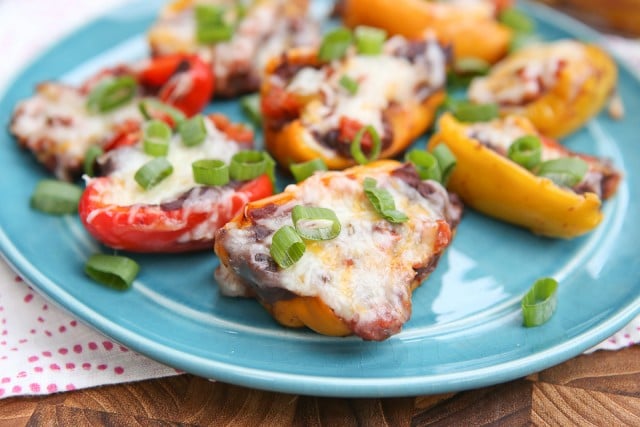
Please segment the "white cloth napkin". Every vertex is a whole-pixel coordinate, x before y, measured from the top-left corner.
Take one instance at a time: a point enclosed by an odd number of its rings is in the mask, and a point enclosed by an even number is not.
[[[123,347],[77,321],[65,312],[50,304],[35,292],[12,271],[4,261],[0,259],[0,398],[11,396],[45,394],[68,390],[174,375],[180,372],[160,364]],[[1,0],[0,5],[0,44],[3,48],[3,59],[0,63],[0,89],[32,58],[65,33],[82,23],[126,0],[103,0],[97,3],[78,0]],[[640,342],[640,316],[621,331],[589,351],[600,349],[614,350]],[[640,70],[640,43],[612,37],[609,45]]]

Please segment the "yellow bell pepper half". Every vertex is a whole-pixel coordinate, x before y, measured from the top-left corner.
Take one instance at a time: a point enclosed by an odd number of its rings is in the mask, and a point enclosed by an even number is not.
[[[570,189],[558,186],[548,178],[539,177],[468,135],[471,124],[459,122],[451,114],[447,113],[439,119],[438,130],[429,141],[427,150],[431,151],[440,144],[445,144],[453,153],[457,160],[457,164],[447,184],[449,190],[458,194],[466,205],[489,216],[526,228],[537,234],[557,238],[572,238],[593,230],[602,221],[601,201],[598,195],[590,192],[578,194]],[[603,183],[605,199],[614,193],[620,178],[620,174],[608,168]],[[536,130],[528,120],[522,117],[513,117],[519,126],[528,134],[539,135]],[[572,153],[565,149],[567,154],[577,155],[599,170],[604,167],[595,158]],[[555,147],[563,148],[558,144],[553,143]]]

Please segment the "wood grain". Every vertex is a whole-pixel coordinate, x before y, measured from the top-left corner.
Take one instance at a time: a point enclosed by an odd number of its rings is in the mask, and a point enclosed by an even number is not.
[[[536,425],[547,426],[570,425],[640,425],[640,345],[614,352],[601,351],[577,357],[562,364],[524,378],[495,386],[449,394],[382,399],[348,399],[301,396],[255,390],[208,380],[187,374],[178,376],[127,384],[100,387],[39,397],[8,398],[0,401],[0,426],[97,426],[265,426],[365,426]]]

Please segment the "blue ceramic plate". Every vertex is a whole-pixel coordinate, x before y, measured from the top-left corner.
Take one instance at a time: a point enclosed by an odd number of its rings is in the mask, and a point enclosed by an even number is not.
[[[143,267],[131,291],[119,292],[98,286],[82,274],[85,258],[97,251],[107,251],[88,237],[76,217],[51,217],[29,209],[29,197],[37,181],[47,176],[27,152],[20,150],[5,128],[0,132],[0,193],[2,197],[0,243],[5,258],[30,284],[78,318],[125,345],[156,360],[202,376],[251,387],[302,394],[342,396],[395,396],[448,392],[494,384],[530,374],[571,358],[610,336],[640,312],[640,228],[638,224],[640,176],[640,149],[636,119],[640,114],[640,81],[624,66],[620,67],[620,88],[628,118],[616,123],[603,114],[565,142],[570,148],[611,158],[626,176],[616,197],[604,206],[606,220],[590,235],[567,242],[545,239],[467,211],[454,242],[432,277],[414,293],[412,317],[401,333],[384,342],[365,342],[355,338],[329,338],[303,330],[288,330],[277,325],[255,301],[221,298],[211,275],[218,261],[211,252],[176,256],[133,256]],[[103,66],[146,55],[144,35],[162,2],[138,1],[92,22],[46,52],[22,72],[0,100],[0,122],[5,126],[17,101],[32,94],[35,83],[52,78],[76,82]],[[560,281],[558,311],[545,326],[528,329],[521,326],[519,300],[535,279],[552,275]],[[593,40],[599,37],[581,25],[547,9],[523,4],[527,12],[537,20],[540,34],[547,39],[571,37]],[[242,119],[236,103],[214,103],[210,108]]]

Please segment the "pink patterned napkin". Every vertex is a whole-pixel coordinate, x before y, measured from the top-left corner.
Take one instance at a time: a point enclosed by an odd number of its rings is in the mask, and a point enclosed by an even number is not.
[[[0,398],[12,396],[45,394],[68,390],[174,375],[180,372],[160,364],[123,347],[84,325],[49,303],[36,293],[0,259]],[[78,0],[0,0],[0,43],[6,60],[0,61],[0,90],[25,63],[62,35],[78,25],[126,0],[103,0],[97,3]],[[592,348],[589,352],[600,349],[615,350],[640,342],[640,317],[606,341]],[[612,37],[609,41],[610,46],[640,70],[640,43]]]

